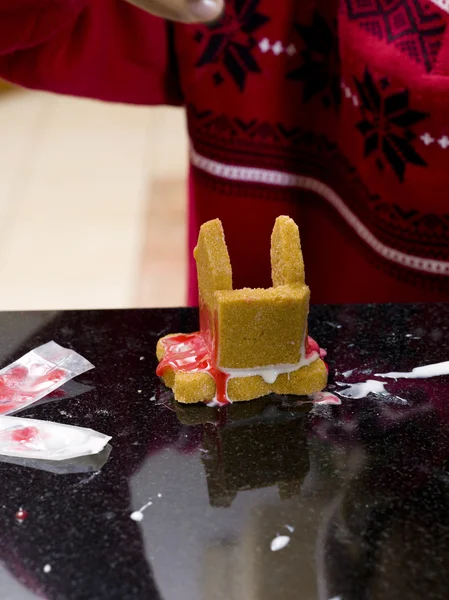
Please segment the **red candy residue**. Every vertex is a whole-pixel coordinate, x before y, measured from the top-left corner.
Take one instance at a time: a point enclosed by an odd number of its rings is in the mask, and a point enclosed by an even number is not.
[[[216,399],[219,404],[224,405],[229,404],[229,400],[227,397],[227,382],[230,376],[216,367],[213,357],[213,352],[206,340],[211,338],[207,332],[197,332],[190,334],[181,334],[165,338],[161,341],[165,351],[165,353],[157,368],[156,373],[160,378],[166,373],[167,369],[171,369],[176,372],[206,372],[213,378],[216,385]],[[321,358],[326,357],[326,351],[320,348],[318,344],[310,337],[306,337],[306,342],[305,355],[308,360],[316,353]]]
[[[28,516],[28,512],[25,510],[21,508],[19,508],[19,509],[15,514],[15,519],[20,523],[24,522]]]
[[[16,366],[11,368],[0,376],[0,414],[4,414],[18,407],[23,404],[27,404],[44,395],[46,390],[50,390],[55,384],[66,377],[66,371],[58,367],[44,373],[41,365],[30,365],[29,368],[22,366]]]
[[[12,431],[11,436],[11,440],[20,443],[26,443],[33,442],[39,435],[39,431],[36,427],[28,426],[30,427],[25,427],[18,429]]]

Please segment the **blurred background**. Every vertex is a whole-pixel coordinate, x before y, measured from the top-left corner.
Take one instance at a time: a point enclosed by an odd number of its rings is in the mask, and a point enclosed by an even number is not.
[[[13,310],[177,306],[185,304],[187,137],[182,109],[140,107],[117,105],[14,89],[0,81],[0,310]]]

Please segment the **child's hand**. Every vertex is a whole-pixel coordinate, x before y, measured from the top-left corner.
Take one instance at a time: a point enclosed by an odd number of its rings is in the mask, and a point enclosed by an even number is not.
[[[145,10],[150,13],[167,19],[189,23],[213,21],[219,17],[224,7],[224,0],[126,0],[129,2]]]

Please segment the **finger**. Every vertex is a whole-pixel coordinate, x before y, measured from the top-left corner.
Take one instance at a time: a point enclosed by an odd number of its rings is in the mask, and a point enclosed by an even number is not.
[[[127,0],[132,4],[139,7],[152,14],[171,20],[188,23],[205,22],[213,21],[219,18],[224,9],[224,0]]]

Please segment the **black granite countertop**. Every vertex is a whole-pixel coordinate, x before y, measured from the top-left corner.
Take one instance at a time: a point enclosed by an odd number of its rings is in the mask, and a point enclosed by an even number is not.
[[[194,310],[178,310],[0,313],[0,366],[4,366],[49,339],[73,348],[94,363],[96,369],[79,378],[69,397],[31,408],[19,415],[93,428],[112,436],[110,457],[99,472],[87,463],[58,469],[30,467],[0,459],[0,600],[103,600],[330,600],[433,600],[449,598],[449,377],[392,382],[389,396],[370,396],[357,400],[344,399],[340,406],[302,405],[295,398],[273,397],[214,410],[204,406],[177,406],[155,375],[155,343],[163,333],[196,330],[197,320]],[[346,371],[354,370],[346,379],[359,382],[378,372],[399,371],[449,359],[449,305],[314,307],[310,319],[310,332],[328,351],[331,391]],[[130,515],[150,502],[139,522]],[[21,523],[15,516],[20,507],[29,514]]]

